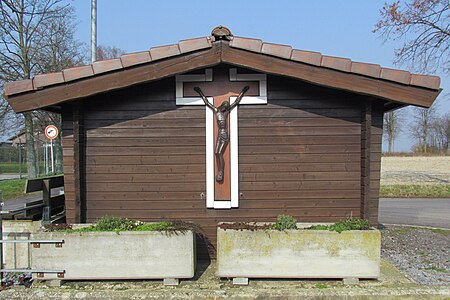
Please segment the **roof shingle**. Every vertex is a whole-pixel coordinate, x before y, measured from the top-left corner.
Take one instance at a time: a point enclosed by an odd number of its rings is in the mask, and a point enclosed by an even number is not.
[[[359,74],[376,78],[379,78],[381,73],[381,66],[376,64],[363,63],[359,62],[352,62],[351,67],[351,72],[357,74]]]
[[[150,54],[152,58],[152,60],[156,60],[178,55],[181,53],[178,44],[173,44],[171,45],[162,46],[151,48],[150,50]]]
[[[329,56],[322,56],[321,65],[321,66],[346,72],[350,72],[351,70],[351,65],[352,61],[350,59],[337,57]]]
[[[322,57],[321,53],[317,52],[298,50],[294,49],[291,56],[291,60],[305,63],[313,65],[320,66]]]
[[[382,68],[380,76],[380,78],[400,83],[405,84],[409,84],[411,79],[411,75],[408,71],[398,70],[386,68]]]
[[[94,72],[91,65],[86,65],[88,66],[83,66],[75,67],[63,70],[63,74],[64,76],[65,82],[67,82],[79,79],[86,77],[93,76]]]
[[[33,90],[33,81],[29,79],[25,80],[20,80],[12,82],[6,82],[4,85],[4,93],[5,95],[9,95],[16,94]]]
[[[149,62],[152,60],[149,51],[144,51],[142,52],[133,53],[122,55],[120,59],[124,68],[126,68],[132,66]]]
[[[93,62],[92,66],[94,71],[94,74],[99,74],[115,70],[122,69],[123,67],[120,58],[116,58],[114,59],[110,59],[101,61],[97,61]]]
[[[406,71],[383,68],[376,64],[353,62],[350,59],[330,56],[325,56],[318,52],[292,49],[292,46],[269,43],[265,43],[259,39],[230,36],[229,46],[235,48],[266,55],[278,57],[296,62],[327,68],[383,80],[430,89],[439,90],[440,78],[436,76],[429,76],[410,73]],[[44,88],[53,85],[85,78],[130,67],[182,54],[212,47],[215,37],[203,37],[183,40],[176,44],[151,48],[150,50],[123,55],[119,58],[95,62],[91,65],[69,68],[60,72],[38,75],[32,80],[27,80],[5,83],[5,95],[7,96]]]
[[[233,37],[233,38],[230,42],[230,46],[233,47],[242,49],[254,52],[261,52],[263,43],[262,40],[249,38]]]
[[[202,38],[197,38],[185,40],[180,41],[178,45],[181,53],[185,53],[202,49],[209,48],[212,46],[211,39],[209,38],[204,37]]]
[[[39,89],[44,87],[47,86],[62,83],[64,82],[64,77],[62,72],[56,72],[54,73],[40,74],[35,76],[33,79],[33,85],[35,89]]]
[[[416,74],[412,74],[410,84],[412,85],[424,87],[432,89],[439,89],[440,83],[440,78],[437,76],[433,76]]]
[[[268,43],[263,43],[261,52],[265,54],[266,54],[283,58],[288,59],[290,59],[292,51],[292,47],[287,45],[276,44]]]

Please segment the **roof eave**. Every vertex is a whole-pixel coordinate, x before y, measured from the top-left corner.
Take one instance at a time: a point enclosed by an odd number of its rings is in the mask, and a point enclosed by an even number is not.
[[[289,60],[283,58],[230,47],[224,47],[222,54],[222,61],[231,64],[251,69],[270,74],[289,77],[309,82],[313,84],[360,94],[391,101],[399,102],[408,105],[414,105],[424,107],[430,107],[442,89],[434,90],[395,82],[337,70]]]
[[[430,107],[442,89],[435,90],[363,75],[319,65],[297,61],[287,57],[288,49],[284,47],[268,46],[260,52],[253,49],[249,50],[230,46],[228,41],[215,41],[209,48],[187,49],[191,52],[182,53],[158,60],[113,70],[96,75],[83,77],[73,81],[59,83],[38,89],[15,94],[4,94],[15,112],[19,112],[40,109],[114,90],[125,88],[133,85],[160,79],[191,71],[216,65],[221,62],[279,76],[284,76],[309,82],[313,84],[342,90],[396,102],[406,105],[414,105],[424,107]],[[26,89],[30,82],[23,82],[23,85]],[[283,51],[278,56],[276,51]],[[342,61],[345,65],[348,61]]]
[[[44,109],[47,107],[92,96],[98,94],[109,92],[142,83],[161,79],[178,74],[216,65],[221,62],[220,55],[220,44],[216,45],[208,49],[175,56],[140,65],[135,67],[117,70],[101,74],[51,86],[38,90],[34,90],[18,94],[6,95],[5,96],[12,108],[17,113],[39,109]]]

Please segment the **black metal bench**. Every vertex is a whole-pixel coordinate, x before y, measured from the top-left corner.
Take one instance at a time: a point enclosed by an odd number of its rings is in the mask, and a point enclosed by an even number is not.
[[[52,223],[64,219],[65,215],[65,202],[64,193],[59,193],[53,196],[52,195],[51,190],[57,188],[64,188],[64,175],[48,177],[27,180],[25,186],[25,193],[30,193],[42,191],[42,199],[28,202],[24,204],[22,208],[18,208],[7,211],[0,210],[0,212],[2,219],[14,219],[18,220],[22,219],[33,220],[37,220],[42,219],[44,224]]]
[[[64,187],[64,175],[48,177],[43,178],[33,179],[27,180],[25,186],[25,193],[29,193],[41,191],[43,196],[42,200],[32,201],[24,204],[24,218],[29,219],[35,219],[40,217],[41,215],[43,223],[50,223],[54,217],[62,214],[65,210],[65,201],[64,194],[59,194],[52,197],[51,189]]]

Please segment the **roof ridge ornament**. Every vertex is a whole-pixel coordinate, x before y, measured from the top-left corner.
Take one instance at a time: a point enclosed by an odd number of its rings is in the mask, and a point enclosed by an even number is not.
[[[230,29],[224,26],[220,26],[222,25],[216,27],[212,30],[211,34],[215,39],[216,40],[231,40],[231,37],[233,37],[233,35]]]

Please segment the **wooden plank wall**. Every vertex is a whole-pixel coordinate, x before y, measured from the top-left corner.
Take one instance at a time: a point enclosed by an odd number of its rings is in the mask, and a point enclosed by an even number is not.
[[[360,113],[359,102],[351,95],[309,85],[279,77],[269,77],[268,82],[269,105],[260,107],[250,106],[241,106],[239,112],[239,143],[240,191],[242,195],[240,209],[248,209],[256,215],[273,219],[277,214],[289,214],[294,216],[300,221],[332,221],[350,216],[359,216],[360,184]]]
[[[380,187],[380,177],[381,165],[382,145],[383,121],[383,101],[374,101],[372,104],[372,117],[371,140],[371,159],[370,168],[371,172],[370,179],[371,177],[370,188],[370,195],[369,214],[367,218],[374,227],[378,224],[379,193]]]
[[[174,77],[168,79],[90,98],[84,101],[86,137],[86,222],[92,222],[104,215],[117,215],[148,221],[157,221],[163,219],[180,219],[199,223],[214,246],[217,224],[222,221],[274,221],[278,214],[291,214],[300,221],[333,221],[350,216],[358,217],[360,213],[361,179],[361,99],[351,94],[314,86],[294,80],[268,75],[268,106],[239,106],[239,144],[240,190],[242,194],[239,208],[230,210],[206,209],[205,200],[202,195],[205,191],[205,107],[175,107]],[[68,222],[74,222],[73,179],[73,158],[70,113],[66,111],[63,116],[64,128],[64,158],[66,181]],[[377,205],[376,189],[372,188],[373,206]],[[199,252],[206,256],[205,247],[200,245]]]
[[[75,220],[74,201],[75,203],[75,181],[74,174],[75,176],[74,153],[74,147],[73,124],[73,115],[74,109],[72,105],[64,105],[62,111],[62,131],[61,133],[62,137],[63,159],[64,183],[64,189],[66,205],[66,218],[68,223],[73,223]]]

